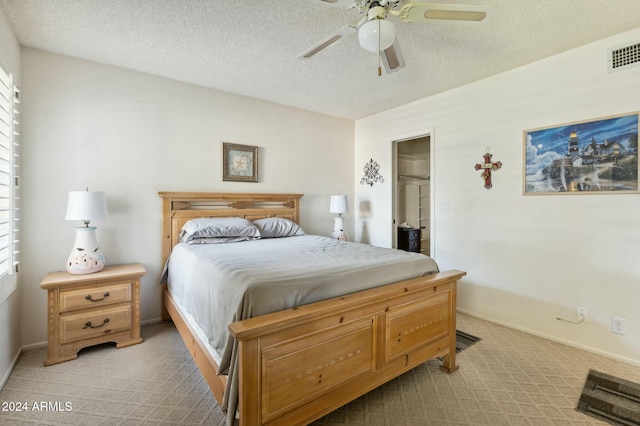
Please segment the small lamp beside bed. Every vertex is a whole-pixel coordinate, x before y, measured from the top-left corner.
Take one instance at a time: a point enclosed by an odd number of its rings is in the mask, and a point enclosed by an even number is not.
[[[332,232],[331,237],[335,239],[347,241],[348,239],[348,235],[345,229],[344,224],[344,219],[341,214],[348,212],[348,208],[347,199],[346,195],[332,195],[330,202],[330,213],[337,214],[339,215],[335,217],[334,226]]]
[[[89,226],[91,220],[102,219],[107,218],[107,209],[106,200],[104,192],[91,192],[87,190],[85,191],[70,191],[69,194],[65,220],[80,220],[84,222],[84,226],[75,227],[76,234],[73,247],[67,261],[66,270],[72,274],[85,274],[97,272],[103,269],[105,265],[105,261],[103,253],[97,241],[95,230],[98,229],[94,226]]]

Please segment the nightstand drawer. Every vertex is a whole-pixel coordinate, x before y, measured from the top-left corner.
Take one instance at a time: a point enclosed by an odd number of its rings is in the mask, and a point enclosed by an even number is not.
[[[420,230],[418,229],[414,229],[409,231],[408,230],[408,234],[407,238],[410,240],[419,240],[420,238]]]
[[[74,290],[60,292],[60,311],[63,312],[100,306],[131,301],[131,286],[130,282],[124,282],[106,286],[100,286]]]
[[[131,305],[101,309],[90,312],[91,313],[84,312],[62,316],[60,319],[60,343],[63,344],[89,338],[102,336],[108,334],[127,330],[131,328]]]
[[[419,250],[420,246],[420,241],[418,240],[409,240],[407,246],[407,250],[412,251]]]

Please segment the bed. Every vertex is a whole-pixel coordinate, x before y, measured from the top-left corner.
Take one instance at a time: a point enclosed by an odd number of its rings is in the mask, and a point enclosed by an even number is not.
[[[388,278],[384,269],[375,270],[374,273],[354,272],[342,277],[343,282],[334,287],[341,288],[350,284],[348,293],[326,298],[333,293],[307,292],[312,296],[296,297],[285,302],[286,308],[273,312],[269,309],[253,308],[254,304],[246,301],[268,299],[264,290],[240,289],[241,296],[233,296],[237,301],[229,304],[235,312],[224,337],[226,350],[222,352],[208,334],[210,326],[193,312],[175,286],[166,285],[163,290],[163,319],[171,318],[217,401],[227,411],[229,424],[237,418],[241,425],[283,425],[308,424],[431,358],[443,357],[441,368],[448,372],[458,369],[455,361],[456,282],[466,273],[451,269],[450,271],[406,272],[420,275],[414,278]],[[258,223],[265,218],[278,218],[299,224],[300,194],[159,192],[162,202],[163,263],[177,262],[180,258],[188,259],[206,249],[197,245],[187,247],[180,242],[180,233],[186,222],[193,223],[201,218],[239,218]],[[294,251],[303,252],[307,244],[322,244],[322,255],[331,254],[345,243],[311,235],[294,236],[283,241],[260,239],[205,248],[218,251],[208,256],[220,259],[220,250],[237,255],[231,267],[240,273],[246,268],[237,267],[244,254],[264,245],[265,253],[282,252],[286,246],[297,247]],[[364,244],[350,244],[362,252],[360,258],[368,260],[372,255],[369,250],[378,250]],[[266,258],[260,266],[265,273],[256,278],[267,279],[271,272],[265,267],[272,259]],[[290,274],[286,286],[297,286],[298,272]],[[330,258],[323,268],[327,271],[324,275],[335,278]],[[196,274],[184,279],[189,284],[204,279]],[[240,275],[239,283],[251,281],[255,276]],[[395,250],[382,249],[385,256],[395,256]],[[268,289],[271,299],[287,299],[274,296],[273,288]],[[199,301],[207,298],[197,293],[191,298]],[[185,270],[194,271],[198,268],[188,263]],[[399,269],[412,270],[413,263]],[[289,255],[296,265],[295,254]],[[236,310],[238,297],[243,298]],[[416,260],[408,255],[407,262]],[[226,274],[222,280],[232,279]]]

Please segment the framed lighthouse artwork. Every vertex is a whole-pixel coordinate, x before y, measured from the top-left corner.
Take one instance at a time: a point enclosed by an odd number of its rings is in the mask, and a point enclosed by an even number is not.
[[[621,193],[639,193],[638,180],[638,119],[639,113],[624,114],[523,131],[524,168],[523,195]]]

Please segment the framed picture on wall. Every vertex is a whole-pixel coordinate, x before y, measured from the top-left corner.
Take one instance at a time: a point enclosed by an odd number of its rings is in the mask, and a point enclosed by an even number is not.
[[[542,194],[628,193],[639,193],[638,180],[638,119],[639,113],[634,113],[593,119],[523,131],[524,151],[524,168],[523,195]]]
[[[228,143],[223,143],[223,181],[252,182],[258,182],[258,146],[243,145]]]

